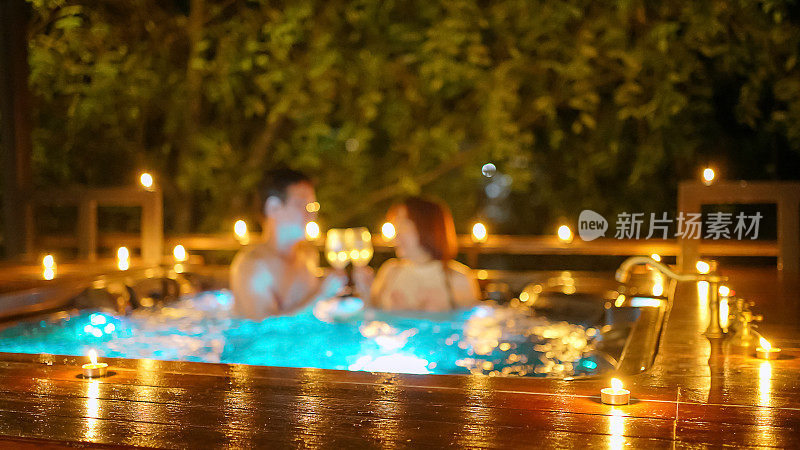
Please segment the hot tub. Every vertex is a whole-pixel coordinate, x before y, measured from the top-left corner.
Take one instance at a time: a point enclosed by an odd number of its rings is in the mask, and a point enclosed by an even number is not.
[[[173,302],[132,301],[136,309],[85,307],[69,309],[5,325],[0,332],[0,352],[37,354],[84,355],[90,348],[107,357],[149,359],[422,374],[482,374],[490,376],[531,376],[565,378],[591,377],[615,370],[631,373],[646,370],[655,355],[659,334],[668,302],[655,296],[619,300],[626,288],[599,274],[546,273],[537,274],[532,283],[508,304],[500,305],[490,302],[467,310],[432,314],[391,314],[366,308],[353,308],[353,299],[340,303],[322,300],[292,315],[270,317],[258,323],[231,316],[232,296],[226,289],[189,294]]]

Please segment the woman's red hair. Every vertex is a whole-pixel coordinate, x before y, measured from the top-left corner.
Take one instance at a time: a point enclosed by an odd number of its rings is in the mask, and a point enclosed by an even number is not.
[[[401,203],[394,205],[389,211],[389,217],[395,217],[398,208],[404,207],[409,218],[415,225],[419,236],[420,244],[435,259],[447,262],[455,258],[458,250],[457,241],[453,218],[449,209],[444,203],[419,197],[410,197]]]

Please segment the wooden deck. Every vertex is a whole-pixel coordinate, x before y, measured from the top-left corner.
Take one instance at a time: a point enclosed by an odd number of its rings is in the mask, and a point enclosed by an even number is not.
[[[0,444],[22,448],[73,446],[129,446],[181,448],[244,447],[482,447],[486,448],[613,447],[631,446],[653,448],[718,446],[722,445],[800,447],[800,342],[797,285],[779,281],[775,271],[730,271],[731,285],[742,295],[756,301],[766,320],[760,330],[785,350],[783,360],[764,362],[720,343],[713,345],[699,334],[706,326],[693,284],[679,285],[676,300],[665,330],[660,352],[652,369],[624,380],[634,399],[630,405],[613,407],[599,403],[599,391],[609,380],[559,381],[555,380],[446,375],[410,375],[139,360],[106,359],[114,376],[91,381],[79,378],[81,358],[43,355],[0,354]]]

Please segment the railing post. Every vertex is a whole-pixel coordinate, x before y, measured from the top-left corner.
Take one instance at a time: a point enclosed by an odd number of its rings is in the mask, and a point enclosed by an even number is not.
[[[24,0],[1,0],[0,5],[0,152],[3,181],[2,199],[3,207],[2,213],[4,226],[2,243],[8,258],[32,258],[32,211],[29,204],[29,198],[31,186],[31,102],[28,80],[29,73],[27,36],[30,19],[30,5]]]
[[[478,269],[478,263],[481,243],[475,242],[466,249],[468,265],[471,269]]]
[[[677,214],[698,213],[702,212],[701,203],[697,194],[697,190],[700,186],[694,182],[690,181],[684,181],[679,184],[678,195],[678,205]],[[688,273],[694,271],[694,265],[700,256],[699,247],[700,239],[687,239],[682,235],[678,237],[679,254],[678,255],[678,265],[683,273]],[[685,235],[685,229],[683,230]]]
[[[84,199],[80,201],[79,210],[78,236],[79,242],[79,253],[81,257],[94,262],[97,258],[98,237],[97,200],[93,199]]]
[[[780,274],[796,277],[800,272],[800,195],[796,192],[792,193],[784,192],[778,203],[777,213],[778,217],[778,269]]]
[[[160,189],[155,189],[146,193],[143,203],[141,228],[142,238],[141,248],[143,261],[149,265],[156,265],[161,263],[163,252],[164,243],[163,226],[163,195]]]

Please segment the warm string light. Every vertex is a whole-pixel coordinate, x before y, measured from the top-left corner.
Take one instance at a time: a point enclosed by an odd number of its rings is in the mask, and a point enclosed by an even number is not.
[[[396,231],[394,225],[390,222],[385,222],[381,228],[381,232],[384,239],[388,241],[393,239],[396,235]]]
[[[249,241],[249,237],[247,224],[244,220],[238,219],[234,224],[234,233],[237,239],[242,245],[246,245]]]
[[[152,175],[146,172],[141,174],[140,178],[140,182],[141,184],[144,188],[149,190],[153,188],[154,183],[154,179]]]
[[[654,253],[650,255],[651,259],[656,260],[654,261],[660,262],[661,260],[661,258],[659,254]]]
[[[716,175],[714,170],[712,168],[708,167],[703,170],[702,175],[703,183],[708,186],[712,184],[714,180]]]
[[[174,247],[173,252],[173,256],[176,262],[183,262],[187,260],[188,256],[186,250],[183,245],[178,244]]]
[[[696,264],[696,269],[698,273],[703,274],[708,274],[710,270],[710,264],[705,261],[700,260]]]
[[[128,248],[123,246],[118,248],[117,253],[117,261],[118,269],[123,271],[128,269],[130,265],[130,254]]]
[[[486,241],[488,237],[488,232],[486,227],[482,222],[478,222],[473,225],[472,230],[472,238],[474,242],[478,243],[482,243]]]
[[[43,271],[43,278],[46,280],[51,280],[55,278],[56,270],[56,266],[54,256],[50,254],[44,256],[42,261]]]
[[[321,231],[319,225],[314,221],[309,221],[305,227],[305,235],[308,240],[315,240],[319,238]]]
[[[573,234],[569,226],[565,225],[560,225],[557,231],[557,235],[560,240],[565,243],[570,243],[573,238]]]

